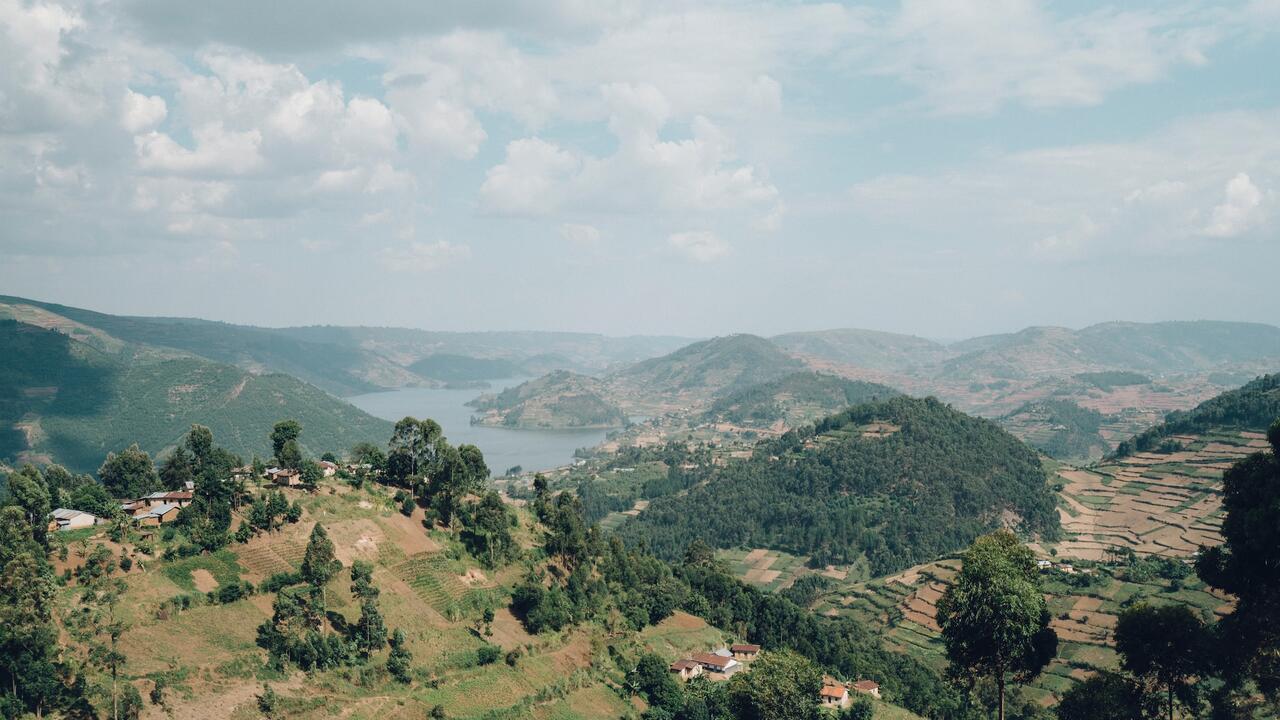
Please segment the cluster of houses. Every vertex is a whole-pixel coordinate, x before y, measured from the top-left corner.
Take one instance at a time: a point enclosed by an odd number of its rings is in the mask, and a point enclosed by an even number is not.
[[[698,677],[706,677],[712,680],[724,680],[748,669],[749,663],[757,657],[761,649],[757,644],[734,644],[729,647],[693,654],[672,663],[669,667],[671,673],[686,681]],[[822,706],[841,709],[849,706],[852,701],[850,691],[881,698],[879,684],[871,680],[862,680],[850,683],[842,682],[830,676],[824,676],[823,685],[819,693],[818,701]]]

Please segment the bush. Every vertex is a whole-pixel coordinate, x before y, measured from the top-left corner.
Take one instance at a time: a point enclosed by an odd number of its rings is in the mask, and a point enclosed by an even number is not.
[[[263,593],[272,592],[277,592],[286,587],[298,584],[302,582],[302,578],[300,572],[277,572],[262,581],[258,587],[258,591]]]
[[[500,647],[493,645],[486,645],[478,649],[477,654],[477,664],[482,666],[492,664],[498,660],[502,655],[502,651]]]

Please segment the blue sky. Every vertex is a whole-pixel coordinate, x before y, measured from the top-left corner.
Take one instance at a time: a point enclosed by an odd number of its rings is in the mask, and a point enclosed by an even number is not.
[[[694,335],[861,326],[952,339],[1037,324],[1083,325],[1106,320],[1231,319],[1275,322],[1275,268],[1280,266],[1280,2],[1112,4],[942,0],[870,4],[490,0],[462,5],[394,0],[321,10],[306,2],[155,0],[56,3],[0,0],[0,260],[0,290],[114,312],[198,316],[252,324],[390,324],[439,329],[542,329]]]

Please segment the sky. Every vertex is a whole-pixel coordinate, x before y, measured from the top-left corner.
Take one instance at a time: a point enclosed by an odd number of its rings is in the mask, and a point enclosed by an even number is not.
[[[1108,320],[1220,319],[1276,322],[1280,313],[1280,2],[1109,4],[1020,0],[908,0],[900,3],[674,2],[663,0],[374,0],[364,3],[239,0],[0,0],[0,291],[114,313],[192,316],[258,325],[359,324],[454,330],[531,329],[698,336],[857,327],[951,339],[1040,325],[1081,326]]]

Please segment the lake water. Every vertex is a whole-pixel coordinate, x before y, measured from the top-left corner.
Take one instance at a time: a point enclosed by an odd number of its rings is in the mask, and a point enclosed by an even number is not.
[[[394,422],[406,416],[433,419],[441,425],[450,443],[455,445],[469,443],[481,448],[491,472],[501,476],[508,468],[518,465],[527,471],[548,469],[571,463],[575,449],[595,446],[604,440],[605,430],[520,430],[470,425],[473,410],[465,404],[483,393],[495,393],[523,382],[525,378],[492,381],[489,389],[448,389],[408,388],[360,395],[346,398],[349,402],[368,413]]]

